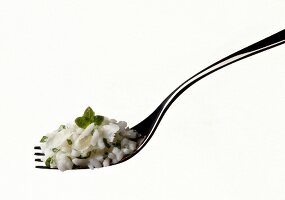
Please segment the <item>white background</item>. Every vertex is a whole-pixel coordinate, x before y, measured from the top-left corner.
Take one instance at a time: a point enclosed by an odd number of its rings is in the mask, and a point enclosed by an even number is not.
[[[281,46],[241,61],[210,76],[196,84],[183,94],[171,107],[162,121],[153,138],[139,154],[127,162],[116,166],[92,171],[88,170],[60,172],[53,170],[40,170],[34,168],[33,146],[37,145],[42,135],[57,128],[60,124],[72,121],[83,112],[87,106],[92,106],[96,113],[128,122],[131,127],[139,122],[152,112],[167,95],[184,80],[208,65],[242,48],[283,29],[285,18],[284,10],[285,4],[284,0],[205,0],[201,1],[187,0],[110,0],[102,1],[48,0],[4,1],[0,2],[0,124],[0,177],[1,199],[67,199],[71,200],[86,199],[140,199],[228,199],[259,200],[272,199],[277,200],[285,198],[285,137],[284,130],[285,102],[285,46]]]

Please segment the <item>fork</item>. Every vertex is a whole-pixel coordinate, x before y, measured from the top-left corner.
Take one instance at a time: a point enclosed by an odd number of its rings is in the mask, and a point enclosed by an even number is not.
[[[166,97],[163,101],[149,116],[139,123],[132,128],[137,131],[140,135],[140,143],[136,151],[130,155],[129,155],[124,158],[119,162],[117,164],[124,162],[136,155],[140,150],[144,148],[151,138],[156,130],[162,119],[168,109],[177,98],[186,90],[191,86],[202,79],[211,74],[231,64],[243,59],[259,53],[285,43],[285,29],[268,37],[260,41],[238,51],[226,57],[207,67],[185,81]],[[37,152],[33,155],[38,156],[35,161],[39,163],[43,161],[39,158],[44,155],[39,146],[35,146],[34,148]],[[39,165],[35,168],[50,169],[49,167]]]

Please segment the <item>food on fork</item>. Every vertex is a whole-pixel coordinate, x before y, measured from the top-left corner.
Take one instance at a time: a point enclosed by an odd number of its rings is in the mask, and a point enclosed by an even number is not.
[[[46,166],[52,168],[57,168],[62,171],[69,170],[76,168],[88,168],[92,169],[96,168],[105,167],[117,163],[127,156],[135,151],[137,147],[136,139],[138,138],[138,133],[128,127],[126,122],[122,121],[117,122],[116,120],[99,115],[95,115],[94,111],[89,106],[82,116],[75,119],[74,123],[62,125],[56,130],[43,136],[40,141],[42,150],[45,155],[42,159]]]

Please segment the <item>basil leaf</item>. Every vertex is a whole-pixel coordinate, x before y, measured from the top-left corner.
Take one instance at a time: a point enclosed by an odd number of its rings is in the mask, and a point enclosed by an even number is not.
[[[57,153],[59,150],[60,149],[54,148],[51,150],[55,153]]]
[[[47,136],[43,136],[40,141],[40,143],[43,143],[47,141],[48,139],[48,137]]]
[[[92,119],[92,123],[93,121],[95,125],[101,125],[104,119],[104,117],[99,115],[94,116]]]
[[[109,148],[112,146],[108,143],[106,138],[103,138],[103,141],[106,147]]]
[[[50,165],[52,158],[50,157],[45,161],[45,165],[48,167],[50,167]]]
[[[72,140],[71,139],[67,139],[67,143],[70,145],[72,145]]]
[[[99,115],[95,115],[95,113],[92,109],[91,107],[88,107],[84,112],[83,116],[79,117],[75,119],[75,123],[76,123],[78,127],[86,129],[85,128],[92,123],[94,123],[96,125],[101,125],[104,120],[104,117]]]
[[[84,117],[79,117],[75,119],[75,122],[78,127],[86,129],[85,128],[91,123]]]
[[[91,107],[88,107],[85,111],[83,115],[83,117],[84,117],[89,120],[93,118],[92,117],[96,114],[95,113],[92,109]]]

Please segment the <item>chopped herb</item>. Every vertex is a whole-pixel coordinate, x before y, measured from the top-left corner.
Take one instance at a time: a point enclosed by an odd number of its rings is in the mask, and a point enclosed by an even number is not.
[[[43,136],[40,141],[42,143],[46,142],[48,139],[48,137],[47,136]]]
[[[89,152],[85,155],[83,155],[85,156],[81,155],[78,157],[76,158],[81,159],[85,159],[90,157],[91,153],[91,151]]]
[[[55,160],[52,156],[50,163],[50,164],[54,164],[55,162]]]
[[[59,126],[58,131],[60,131],[67,128],[66,127],[65,125],[60,125],[60,128]]]
[[[95,115],[97,116],[94,116],[92,121],[93,121],[95,125],[101,125],[104,119],[104,117],[100,115]]]
[[[75,122],[78,127],[86,129],[85,128],[91,123],[84,117],[79,117],[75,119]]]
[[[71,139],[67,139],[67,143],[70,145],[72,145],[72,140]]]
[[[48,167],[50,167],[50,165],[52,158],[50,157],[45,161],[45,165]]]
[[[92,118],[95,114],[95,112],[91,109],[93,108],[89,107],[84,111],[83,117],[85,117],[87,119],[91,120]]]
[[[59,151],[59,149],[55,148],[54,148],[51,150],[55,153]]]
[[[108,143],[106,138],[103,138],[103,141],[106,147],[109,148],[112,146]]]

